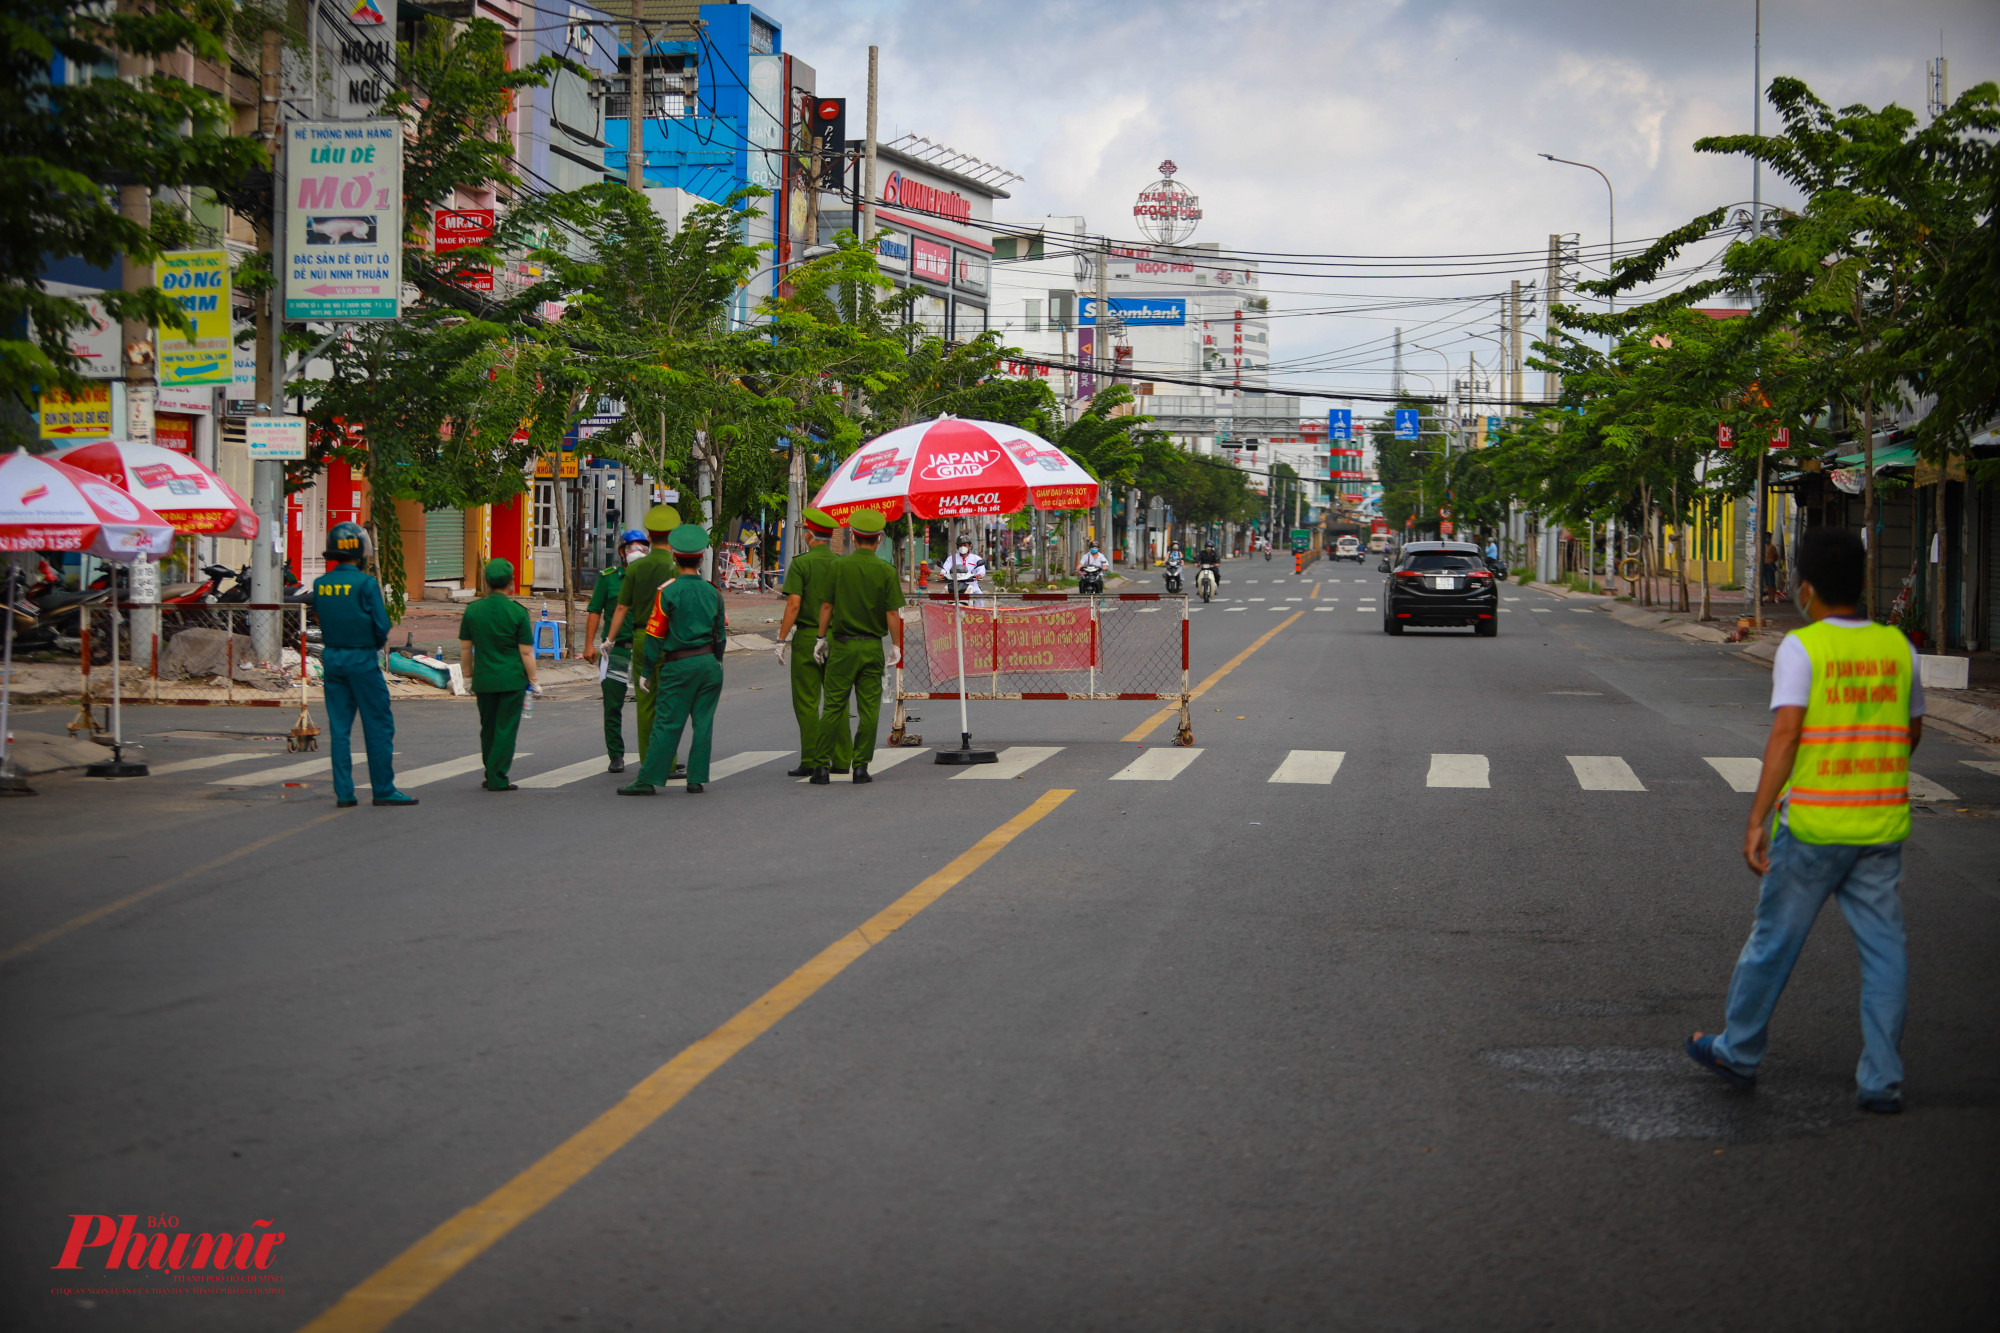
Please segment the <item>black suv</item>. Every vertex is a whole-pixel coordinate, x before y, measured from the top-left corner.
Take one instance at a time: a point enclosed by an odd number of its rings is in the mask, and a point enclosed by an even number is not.
[[[1406,626],[1472,626],[1481,637],[1497,635],[1498,592],[1496,579],[1479,547],[1467,542],[1414,542],[1403,545],[1387,580],[1383,600],[1383,632],[1400,635]]]

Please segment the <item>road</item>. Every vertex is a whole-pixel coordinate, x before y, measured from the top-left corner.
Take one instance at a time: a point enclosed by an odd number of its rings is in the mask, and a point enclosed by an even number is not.
[[[296,789],[250,779],[287,764],[267,710],[133,710],[161,776],[118,783],[60,775],[0,809],[4,1310],[8,1329],[467,1329],[1980,1328],[2000,1323],[1991,1257],[2000,1245],[2000,750],[1933,731],[1913,767],[1943,791],[1922,806],[1905,865],[1913,976],[1907,1113],[1864,1118],[1851,1107],[1858,991],[1850,939],[1829,911],[1794,976],[1759,1090],[1735,1095],[1685,1063],[1680,1038],[1715,1022],[1756,891],[1736,852],[1748,799],[1714,763],[1761,753],[1768,676],[1726,647],[1687,644],[1510,584],[1499,637],[1380,630],[1374,567],[1229,564],[1221,598],[1191,622],[1197,681],[1261,642],[1197,701],[1192,759],[1134,704],[973,704],[975,735],[1016,755],[1004,778],[970,780],[919,755],[864,788],[787,780],[794,733],[776,661],[730,657],[716,753],[747,758],[705,793],[620,801],[594,767],[596,703],[546,701],[524,727],[516,776],[558,773],[561,784],[491,795],[451,764],[477,748],[467,705],[405,706],[397,721],[400,771],[439,767],[417,810],[334,810],[323,779]],[[131,1213],[197,1231],[283,1230],[266,1294],[177,1301],[162,1273],[53,1272],[75,1215]],[[919,729],[933,745],[956,725],[934,702]],[[58,730],[64,710],[33,709],[21,729]]]

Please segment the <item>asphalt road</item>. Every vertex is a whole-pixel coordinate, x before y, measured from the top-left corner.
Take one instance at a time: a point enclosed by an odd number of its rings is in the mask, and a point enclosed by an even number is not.
[[[785,779],[795,738],[776,661],[731,657],[716,754],[775,753],[691,795],[620,801],[608,775],[489,795],[471,772],[424,785],[419,809],[335,811],[322,778],[295,789],[247,779],[286,763],[272,710],[132,710],[162,776],[126,782],[46,777],[38,799],[0,803],[0,1324],[11,1329],[296,1329],[484,1329],[1973,1329],[2000,1325],[2000,751],[1932,731],[1912,767],[1951,794],[1922,806],[1905,863],[1913,974],[1906,1114],[1875,1119],[1852,1109],[1858,979],[1844,923],[1828,911],[1793,978],[1758,1091],[1736,1095],[1685,1063],[1680,1038],[1715,1022],[1756,891],[1736,852],[1748,799],[1711,762],[1760,754],[1769,677],[1727,648],[1690,645],[1509,585],[1500,636],[1380,630],[1374,566],[1288,572],[1263,561],[1230,564],[1222,598],[1192,620],[1197,681],[1277,630],[1195,704],[1196,756],[1171,749],[1170,725],[1129,743],[1147,705],[973,704],[979,740],[1054,751],[1009,778],[964,781],[920,755],[862,788]],[[174,1285],[170,1272],[53,1271],[75,1216],[130,1214],[193,1232],[283,1230],[263,1295]],[[545,701],[524,728],[516,779],[588,763],[599,747],[593,700]],[[440,702],[399,713],[402,773],[477,750],[470,707]],[[953,705],[923,704],[931,744],[956,731]],[[19,730],[59,730],[65,710],[32,709]]]

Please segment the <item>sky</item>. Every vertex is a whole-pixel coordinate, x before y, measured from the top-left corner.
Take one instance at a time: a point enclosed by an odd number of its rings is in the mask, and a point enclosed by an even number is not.
[[[1599,166],[1614,187],[1620,252],[1718,205],[1750,201],[1749,162],[1694,152],[1695,139],[1752,128],[1754,0],[1178,0],[1117,4],[1093,0],[758,0],[784,26],[786,49],[815,68],[820,92],[849,97],[851,134],[861,134],[868,44],[881,46],[880,137],[914,132],[1022,174],[997,215],[1085,214],[1091,231],[1132,237],[1131,202],[1169,157],[1206,212],[1195,239],[1246,251],[1401,258],[1544,251],[1551,233],[1576,233],[1585,246],[1603,247],[1608,229],[1606,185],[1591,171],[1541,160],[1543,151]],[[1491,367],[1497,300],[1509,277],[1540,278],[1540,260],[1525,256],[1474,272],[1450,264],[1385,278],[1380,270],[1297,262],[1264,282],[1272,301],[1273,388],[1388,390],[1390,329],[1402,325],[1412,391],[1464,372],[1468,350]],[[1896,103],[1923,112],[1928,61],[1946,55],[1952,94],[2000,76],[2000,0],[1764,0],[1762,77],[1798,76],[1831,105]],[[1391,295],[1440,303],[1395,311],[1357,310]],[[1795,201],[1766,175],[1766,202]]]

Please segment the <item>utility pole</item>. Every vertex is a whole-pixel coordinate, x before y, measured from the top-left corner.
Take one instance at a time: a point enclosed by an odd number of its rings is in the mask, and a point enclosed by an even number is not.
[[[873,240],[875,233],[875,220],[879,46],[870,45],[868,55],[866,130],[864,152],[861,242],[865,245]]]
[[[1550,234],[1545,285],[1547,294],[1545,311],[1545,340],[1553,341],[1553,307],[1560,299],[1562,287],[1561,254],[1561,234]],[[1560,393],[1560,376],[1556,371],[1544,371],[1544,399],[1548,402],[1555,402]]]
[[[268,221],[259,228],[258,248],[266,253],[275,280],[268,294],[256,305],[259,410],[269,414],[282,414],[285,371],[283,345],[284,228],[285,202],[284,146],[280,116],[282,53],[280,32],[268,27],[261,36],[258,129],[271,154],[272,206]],[[281,548],[285,528],[283,463],[271,459],[252,462],[252,506],[260,527],[251,549],[251,602],[269,604],[283,602]],[[277,662],[282,635],[276,614],[261,612],[249,615],[253,655],[258,661]],[[381,502],[371,494],[371,504]]]
[[[1100,237],[1095,267],[1095,313],[1092,358],[1096,392],[1101,392],[1107,387],[1103,373],[1107,367],[1106,335],[1110,325],[1108,297],[1108,269],[1109,241],[1108,234]],[[1114,500],[1111,487],[1103,485],[1100,489],[1099,539],[1107,553],[1112,549],[1112,527]]]
[[[629,188],[643,197],[644,181],[644,54],[646,44],[644,33],[644,0],[633,0],[628,45],[628,93],[626,182]]]
[[[1510,325],[1509,329],[1511,364],[1511,396],[1517,407],[1524,400],[1521,284],[1517,278],[1511,281]]]
[[[1765,516],[1765,467],[1769,442],[1753,435],[1753,445],[1758,449],[1757,469],[1748,544],[1749,550],[1748,573],[1740,580],[1755,623],[1760,629],[1763,625],[1761,578]],[[1753,137],[1761,137],[1761,111],[1763,96],[1761,81],[1761,0],[1756,0],[1754,7],[1753,64]],[[1752,217],[1753,239],[1761,239],[1761,159],[1753,157],[1753,184]],[[1866,541],[1869,567],[1868,604],[1873,611],[1874,541]],[[1872,519],[1874,470],[1872,464],[1864,469],[1868,493],[1865,508]],[[1753,311],[1761,305],[1761,293],[1754,280],[1751,289],[1751,303]]]
[[[1401,330],[1399,326],[1394,330],[1392,392],[1393,396],[1400,401],[1404,392],[1404,383]]]

